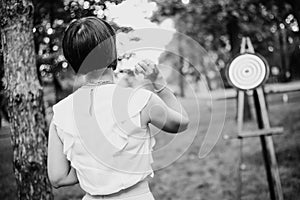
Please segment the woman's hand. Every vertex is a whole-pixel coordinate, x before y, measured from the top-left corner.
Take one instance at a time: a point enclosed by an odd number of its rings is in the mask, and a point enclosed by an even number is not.
[[[135,66],[135,73],[138,74],[143,74],[145,79],[147,79],[151,81],[152,82],[155,89],[158,89],[166,85],[166,81],[157,67],[157,65],[153,62],[150,60],[146,59],[141,61]]]
[[[170,133],[175,133],[183,131],[187,129],[189,123],[189,119],[184,109],[171,90],[166,87],[167,84],[165,80],[156,65],[152,61],[148,60],[143,60],[135,66],[135,74],[143,74],[145,79],[151,80],[156,94],[152,94],[149,101],[142,111],[141,116],[148,122],[160,129]],[[164,118],[162,121],[162,117]]]

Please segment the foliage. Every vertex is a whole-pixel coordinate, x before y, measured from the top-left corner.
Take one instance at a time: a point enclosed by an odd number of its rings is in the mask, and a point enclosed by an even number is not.
[[[161,21],[166,18],[171,17],[175,22],[177,30],[188,35],[197,41],[208,51],[212,51],[217,54],[218,58],[216,63],[221,70],[233,55],[239,52],[240,40],[242,36],[250,36],[255,49],[259,53],[266,57],[272,66],[281,62],[282,57],[288,61],[289,56],[296,47],[298,48],[299,28],[298,24],[299,20],[300,8],[298,1],[288,0],[283,1],[251,0],[242,0],[238,1],[232,0],[217,0],[213,1],[207,0],[172,0],[168,1],[158,0],[153,0],[158,4],[158,9],[153,18],[154,21]],[[283,63],[278,67],[284,68]],[[283,55],[279,50],[283,49]]]
[[[76,19],[87,16],[95,16],[104,19],[110,14],[106,12],[107,4],[117,4],[122,2],[122,0],[68,0],[46,0],[42,1],[34,0],[35,8],[34,27],[33,31],[35,36],[35,46],[38,57],[38,65],[37,67],[40,74],[40,81],[50,81],[56,78],[56,76],[60,75],[60,72],[68,70],[68,64],[65,60],[62,54],[61,43],[63,33],[68,24],[74,19]],[[119,27],[115,24],[112,24],[115,29],[123,31],[126,31],[131,28],[125,27]]]

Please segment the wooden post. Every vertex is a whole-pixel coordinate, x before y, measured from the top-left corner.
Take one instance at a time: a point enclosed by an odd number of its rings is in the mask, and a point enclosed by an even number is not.
[[[244,101],[243,105],[244,107],[243,112],[243,116],[242,120],[248,121],[252,119],[253,119],[252,112],[251,114],[251,109],[249,99],[249,95],[248,97],[247,93],[244,93],[243,99]],[[250,53],[254,53],[254,49],[251,42],[249,38],[245,37],[243,37],[241,43],[240,50],[240,54],[243,54],[248,52]],[[237,93],[239,93],[239,91],[237,88]],[[239,100],[239,95],[237,97]]]
[[[274,134],[279,134],[283,132],[283,127],[277,127],[271,128],[267,109],[266,104],[265,97],[261,86],[253,90],[253,95],[255,108],[256,112],[259,131],[243,131],[243,119],[244,101],[245,91],[238,90],[238,97],[237,126],[238,134],[235,138],[241,139],[241,145],[244,138],[256,137],[260,137],[266,172],[270,195],[270,200],[283,200],[283,195],[279,173],[272,136]],[[239,184],[238,183],[237,199],[241,199],[242,193],[241,194],[242,184],[242,177],[239,172],[238,180]],[[242,165],[242,157],[240,163]]]
[[[243,128],[244,110],[244,105],[245,101],[244,100],[245,96],[245,92],[240,90],[238,90],[238,99],[237,122],[237,126],[238,132],[241,132]],[[238,181],[237,190],[237,199],[240,200],[242,195],[242,174],[240,173],[238,173],[238,178],[237,176]],[[241,154],[239,162],[238,170],[241,170],[241,164],[243,163],[242,154],[241,152]],[[243,142],[244,141],[240,140],[240,151],[242,151],[242,148]]]
[[[238,107],[237,120],[238,132],[241,132],[242,131],[244,115],[244,104],[245,92],[240,90],[238,90]],[[246,97],[247,99],[247,96]]]
[[[283,200],[283,194],[281,186],[281,180],[280,182],[279,172],[276,159],[274,147],[272,137],[272,135],[267,136],[265,135],[261,135],[260,137],[262,148],[263,156],[264,158],[266,171],[269,188],[271,200]],[[256,110],[257,120],[257,121],[259,129],[268,129],[270,128],[270,124],[269,117],[267,112],[266,103],[262,88],[260,87],[256,89],[255,88],[253,96]]]
[[[253,90],[253,95],[257,121],[259,130],[246,132],[242,130],[243,128],[244,114],[245,106],[246,106],[244,101],[247,96],[245,88],[240,89],[238,85],[233,85],[238,88],[237,116],[237,128],[238,134],[235,138],[240,139],[241,143],[241,152],[242,150],[242,142],[244,138],[255,137],[260,137],[266,172],[270,195],[271,200],[283,200],[283,195],[279,173],[276,159],[274,146],[272,138],[272,134],[278,134],[283,132],[283,128],[279,127],[271,128],[270,124],[264,92],[262,87],[263,81],[256,86],[252,88],[248,88],[248,90]],[[254,53],[254,49],[249,38],[242,38],[241,53]],[[240,172],[238,178],[238,184],[237,198],[241,200],[242,181],[242,177]],[[239,163],[242,164],[242,155]]]

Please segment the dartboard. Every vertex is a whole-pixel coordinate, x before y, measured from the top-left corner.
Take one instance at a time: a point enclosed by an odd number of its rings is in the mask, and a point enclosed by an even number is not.
[[[255,88],[262,84],[268,77],[269,72],[269,68],[266,62],[261,56],[255,54],[245,53],[247,54],[242,54],[233,59],[230,64],[227,70],[227,75],[232,85],[233,86],[239,89],[246,90],[254,89]]]

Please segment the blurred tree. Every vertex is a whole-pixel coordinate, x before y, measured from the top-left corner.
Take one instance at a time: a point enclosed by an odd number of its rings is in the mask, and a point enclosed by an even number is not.
[[[235,55],[239,52],[240,41],[242,36],[249,36],[251,39],[256,51],[266,57],[271,65],[275,65],[281,68],[281,80],[288,76],[289,56],[292,54],[291,49],[296,45],[295,38],[300,36],[299,28],[300,2],[292,0],[242,0],[238,1],[232,0],[217,0],[213,1],[207,0],[192,0],[188,1],[180,0],[172,0],[168,1],[158,0],[152,0],[157,3],[158,8],[152,19],[159,22],[168,17],[170,17],[174,19],[177,30],[188,35],[200,43],[206,50],[215,52],[218,56],[216,63],[220,69],[222,74],[226,63]],[[224,81],[227,86],[227,82],[224,76]]]
[[[282,81],[287,81],[291,80],[292,76],[291,72],[299,73],[300,69],[296,70],[292,68],[295,62],[300,62],[298,57],[298,61],[290,59],[295,59],[294,55],[298,53],[300,48],[299,43],[300,33],[299,29],[300,17],[300,2],[292,0],[275,0],[269,1],[265,0],[261,0],[261,2],[265,7],[267,11],[273,15],[273,31],[271,30],[276,35],[277,39],[276,44],[277,42],[277,48],[274,49],[278,51],[281,65],[281,75],[280,77]],[[275,24],[277,31],[274,31]]]
[[[6,92],[8,96],[8,109],[12,138],[14,171],[18,188],[18,199],[36,200],[53,199],[52,191],[50,183],[48,179],[46,167],[47,143],[46,134],[47,130],[42,89],[38,80],[36,68],[36,55],[34,50],[33,29],[33,6],[30,0],[14,0],[10,1],[1,1],[0,5],[1,33],[1,44],[3,51],[5,80]]]
[[[67,13],[64,8],[64,4],[63,0],[48,0],[40,1],[34,0],[33,2],[35,7],[34,18],[34,29],[35,49],[37,56],[37,66],[38,76],[40,83],[44,85],[44,79],[52,79],[52,83],[54,87],[55,94],[55,98],[56,102],[61,99],[62,87],[58,79],[59,72],[62,68],[62,62],[65,60],[60,56],[62,52],[59,49],[62,35],[66,25],[63,21],[69,21],[70,17]]]
[[[289,66],[289,57],[293,58],[292,66],[296,66],[296,55],[291,50],[295,52],[299,52],[299,43],[294,42],[296,37],[300,36],[299,28],[300,2],[292,0],[242,0],[238,1],[232,0],[217,0],[213,1],[209,0],[172,0],[168,1],[158,0],[152,0],[158,4],[158,9],[152,19],[159,22],[168,17],[173,18],[177,30],[191,37],[197,41],[209,52],[214,52],[217,56],[216,63],[224,80],[225,88],[229,86],[228,82],[225,75],[225,63],[228,63],[235,55],[239,53],[241,40],[242,36],[249,36],[257,53],[262,54],[269,62],[270,66],[280,67],[280,80],[284,81],[291,77]],[[249,104],[246,97],[245,104],[246,108],[244,113],[245,119],[250,119],[251,115]],[[207,73],[210,70],[202,70]]]

